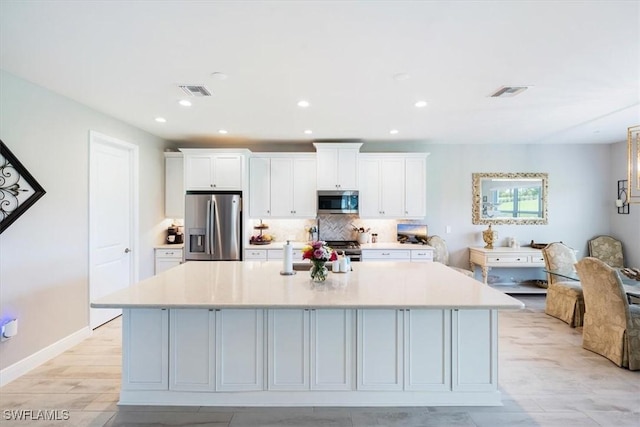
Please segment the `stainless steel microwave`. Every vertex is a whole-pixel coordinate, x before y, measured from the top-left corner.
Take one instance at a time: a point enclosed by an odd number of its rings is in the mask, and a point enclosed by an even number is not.
[[[359,206],[359,198],[358,191],[318,191],[318,201],[317,205],[318,209],[318,214],[358,214]]]

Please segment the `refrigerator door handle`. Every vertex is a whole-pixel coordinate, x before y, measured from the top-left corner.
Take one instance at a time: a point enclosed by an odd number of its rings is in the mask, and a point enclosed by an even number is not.
[[[211,244],[212,240],[211,235],[212,231],[211,227],[212,223],[212,200],[207,200],[207,209],[205,225],[205,254],[211,254]]]
[[[211,210],[209,218],[210,236],[209,241],[210,249],[210,253],[213,257],[217,252],[217,246],[215,242],[218,237],[216,231],[220,232],[219,231],[217,223],[217,207],[215,197],[210,202]]]

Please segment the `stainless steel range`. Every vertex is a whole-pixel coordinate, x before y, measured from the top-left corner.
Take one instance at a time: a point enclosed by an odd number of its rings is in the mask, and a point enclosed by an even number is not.
[[[361,261],[361,249],[359,243],[356,241],[348,241],[330,240],[326,240],[327,245],[339,253],[344,253],[344,255],[348,256],[352,262],[357,262]]]

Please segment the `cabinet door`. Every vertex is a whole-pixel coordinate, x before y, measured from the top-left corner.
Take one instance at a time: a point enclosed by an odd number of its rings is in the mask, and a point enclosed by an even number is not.
[[[324,309],[320,310],[312,310],[310,320],[310,386],[312,390],[353,390],[355,383],[355,310]]]
[[[212,155],[185,155],[185,184],[186,190],[212,190],[213,168]]]
[[[317,185],[319,190],[338,190],[338,149],[322,148],[324,149],[317,149]]]
[[[426,158],[406,158],[405,163],[405,217],[420,218],[426,216]]]
[[[165,153],[165,217],[170,218],[184,218],[185,199],[184,178],[184,172],[183,157],[181,153]]]
[[[216,190],[242,190],[242,156],[234,154],[220,154],[214,156],[213,177],[213,188]]]
[[[123,356],[122,379],[122,390],[168,390],[169,356],[168,358],[169,342],[168,309],[123,309]]]
[[[454,391],[470,392],[477,391],[490,391],[497,390],[497,327],[497,310],[454,310],[452,317],[452,358],[453,362],[452,379],[452,387]]]
[[[404,310],[404,389],[414,391],[449,391],[451,387],[451,310]]]
[[[178,259],[172,258],[155,258],[155,273],[156,275],[179,265],[182,262]]]
[[[403,339],[402,310],[372,309],[357,310],[357,390],[403,390]]]
[[[293,199],[293,160],[284,158],[271,158],[271,184],[270,188],[271,200],[271,215],[278,217],[289,217],[294,216]]]
[[[380,191],[381,205],[381,216],[388,218],[399,218],[404,217],[404,159],[400,158],[395,158],[391,159],[383,159],[380,166],[381,170]]]
[[[170,390],[191,391],[215,391],[215,311],[206,309],[171,309],[170,314],[170,338],[169,342],[170,356],[169,386]]]
[[[216,391],[248,391],[263,390],[264,380],[263,366],[264,362],[263,346],[264,334],[264,313],[262,309],[227,309],[216,311]]]
[[[249,159],[249,216],[252,218],[262,218],[271,216],[270,207],[271,190],[270,169],[270,158],[265,158],[254,157]]]
[[[268,311],[268,386],[269,390],[309,390],[309,311],[301,309],[275,309]]]
[[[359,171],[360,175],[359,206],[359,217],[374,218],[381,216],[380,201],[380,189],[381,169],[379,159],[368,159],[360,159]]]
[[[337,178],[338,189],[343,190],[358,190],[358,161],[359,149],[338,149]]]
[[[317,214],[317,192],[316,177],[313,173],[316,168],[316,160],[312,158],[293,158],[293,173],[292,177],[293,193],[293,209],[296,217],[302,217],[315,218]]]

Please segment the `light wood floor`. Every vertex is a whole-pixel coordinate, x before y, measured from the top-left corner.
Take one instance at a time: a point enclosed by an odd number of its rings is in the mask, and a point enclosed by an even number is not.
[[[183,407],[117,407],[120,380],[121,344],[121,321],[117,319],[97,329],[92,336],[74,348],[0,389],[0,425],[115,426],[297,426],[363,427],[368,426],[559,426],[563,427],[584,426],[640,426],[640,373],[619,368],[604,358],[581,348],[581,328],[573,329],[560,321],[544,314],[544,296],[515,296],[527,304],[526,310],[515,312],[504,311],[500,315],[500,348],[499,381],[504,407],[338,408],[231,408]],[[68,419],[57,421],[16,421],[11,419],[20,410],[31,410],[35,416],[38,410],[58,410],[59,419],[68,414]]]

